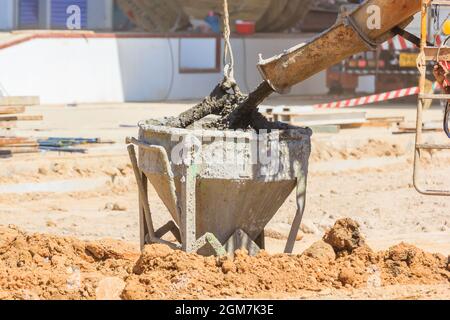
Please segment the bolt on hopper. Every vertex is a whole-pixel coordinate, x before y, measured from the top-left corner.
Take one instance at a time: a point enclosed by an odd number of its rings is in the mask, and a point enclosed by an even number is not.
[[[285,251],[291,254],[297,236],[305,206],[305,202],[308,162],[311,150],[311,129],[299,128],[257,134],[253,132],[236,131],[192,130],[150,125],[144,122],[139,124],[139,139],[127,138],[128,148],[138,184],[140,195],[140,208],[141,246],[153,243],[163,243],[188,252],[197,252],[204,255],[215,255],[233,254],[235,250],[245,248],[253,255],[264,248],[264,229],[295,188],[297,197],[297,210]],[[171,214],[171,220],[159,230],[154,230],[147,192],[147,181],[152,184],[158,195]],[[180,244],[175,244],[162,240],[162,236],[171,231]],[[136,156],[135,145],[139,150],[139,160]]]

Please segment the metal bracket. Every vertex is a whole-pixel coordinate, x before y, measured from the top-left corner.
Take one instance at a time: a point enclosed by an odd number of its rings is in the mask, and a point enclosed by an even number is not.
[[[368,48],[372,50],[376,50],[377,48],[381,43],[371,39],[370,38],[358,25],[351,15],[352,14],[347,14],[342,17],[344,25],[352,27],[353,29],[363,41],[367,46]]]
[[[180,231],[176,224],[172,221],[170,221],[156,231],[155,232],[155,237],[160,238],[161,238],[165,235],[170,232],[176,239],[180,244],[181,242],[181,236]]]
[[[306,202],[306,197],[307,179],[305,175],[301,174],[301,170],[297,169],[298,172],[297,175],[296,200],[297,204],[297,211],[293,222],[291,228],[284,252],[288,254],[292,254],[301,224],[305,208]]]
[[[444,115],[444,124],[443,122],[444,131],[447,135],[450,140],[450,131],[449,127],[450,115],[450,104],[448,101],[446,104]]]
[[[391,30],[395,35],[399,35],[418,47],[420,48],[421,44],[421,39],[413,34],[403,29],[398,26],[396,26]],[[433,44],[432,43],[427,41],[427,45],[429,46],[433,46]]]
[[[194,243],[192,247],[194,253],[195,252],[196,252],[206,245],[209,244],[215,252],[217,257],[221,257],[227,255],[227,252],[220,242],[215,236],[214,234],[210,233],[206,233],[196,241]]]

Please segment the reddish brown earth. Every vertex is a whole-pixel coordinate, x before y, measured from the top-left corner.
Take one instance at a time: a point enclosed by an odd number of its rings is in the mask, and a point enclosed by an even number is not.
[[[411,245],[402,243],[386,251],[374,252],[365,244],[357,223],[349,219],[336,221],[335,226],[327,232],[323,240],[314,244],[301,255],[270,255],[264,251],[255,257],[250,257],[243,251],[237,251],[234,261],[229,258],[204,257],[173,250],[163,245],[150,245],[140,254],[130,245],[123,242],[110,240],[87,242],[76,239],[38,234],[29,235],[13,227],[0,227],[0,299],[172,299],[296,297],[333,290],[338,293],[350,290],[364,290],[400,285],[428,285],[448,288],[450,275],[449,258],[443,255],[427,253]]]
[[[266,255],[253,258],[238,255],[237,261],[220,261],[209,267],[208,259],[189,255],[186,263],[183,259],[184,253],[168,251],[177,267],[183,261],[185,267],[180,270],[170,266],[168,259],[155,257],[147,251],[142,257],[152,263],[135,266],[141,255],[136,247],[139,242],[138,192],[124,141],[125,136],[136,136],[137,128],[131,126],[143,119],[174,116],[192,106],[193,102],[80,106],[74,108],[55,106],[35,106],[30,112],[45,115],[38,131],[34,125],[23,123],[16,134],[20,136],[81,136],[115,140],[118,144],[93,146],[87,155],[53,153],[22,155],[0,161],[0,225],[14,224],[27,233],[9,228],[0,228],[0,297],[22,299],[41,298],[88,299],[131,297],[169,298],[188,297],[227,297],[231,295],[238,297],[293,298],[450,299],[450,286],[445,268],[439,267],[450,252],[450,198],[427,197],[416,193],[412,183],[412,167],[414,151],[414,134],[391,134],[398,128],[366,128],[341,130],[338,134],[314,133],[308,181],[307,206],[294,252],[302,256]],[[271,253],[283,252],[297,207],[294,191],[266,228],[267,251]],[[448,188],[449,152],[424,154],[422,183],[432,189]],[[408,123],[415,122],[415,105],[390,104],[354,109],[367,112],[370,117],[405,116]],[[349,216],[359,223],[370,250],[356,237],[345,238],[346,234],[358,236],[355,232],[347,229],[328,232],[336,221]],[[167,223],[170,216],[154,190],[150,188],[149,199],[157,228]],[[62,182],[74,183],[81,188],[32,191],[27,188]],[[311,105],[319,101],[307,101],[294,97],[274,99],[270,105]],[[441,132],[424,133],[424,142],[436,144],[447,143],[446,136]],[[442,109],[436,105],[424,115],[426,121],[442,122]],[[120,239],[128,242],[96,241],[105,238]],[[155,289],[145,279],[156,278]],[[155,253],[165,252],[166,248],[154,247]],[[312,269],[318,265],[326,267],[325,271]],[[333,247],[321,240],[327,231],[327,240]],[[237,279],[250,288],[241,293],[243,285]],[[194,261],[202,267],[192,270]],[[440,252],[442,256],[422,252]],[[276,274],[272,279],[264,273]],[[223,282],[216,286],[214,278]],[[413,244],[396,246],[400,242]]]

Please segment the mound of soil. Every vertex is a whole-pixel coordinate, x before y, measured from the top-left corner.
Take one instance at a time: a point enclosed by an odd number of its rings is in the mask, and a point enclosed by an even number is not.
[[[449,275],[449,258],[446,258],[440,255],[427,253],[414,246],[403,243],[401,243],[385,252],[381,258],[383,262],[383,281],[393,284],[400,284],[411,281],[418,284],[425,284],[431,281],[442,279],[443,277],[450,281]]]
[[[244,251],[237,251],[234,260],[227,258],[204,257],[179,251],[175,251],[164,245],[148,245],[141,254],[125,243],[111,240],[107,241],[85,242],[76,239],[44,235],[28,235],[13,227],[0,227],[0,299],[188,299],[237,297],[250,298],[266,298],[284,296],[294,297],[304,291],[318,292],[327,289],[357,288],[368,289],[382,286],[399,285],[449,284],[448,256],[427,253],[411,245],[403,243],[381,252],[374,252],[358,238],[362,238],[357,224],[349,219],[338,221],[325,237],[326,241],[316,242],[301,255],[269,254],[263,251],[253,258]]]
[[[401,244],[384,252],[374,253],[365,243],[358,224],[350,219],[344,219],[336,222],[335,226],[324,236],[324,241],[316,242],[301,255],[270,255],[263,251],[255,257],[248,256],[246,252],[238,251],[233,261],[227,258],[219,260],[173,251],[162,245],[147,246],[134,269],[134,273],[127,280],[127,285],[123,293],[123,299],[135,299],[220,298],[232,297],[255,298],[270,297],[277,294],[293,295],[302,290],[317,291],[333,288],[369,288],[399,284],[434,284],[441,283],[448,284],[450,274],[447,269],[448,259],[441,255],[428,254],[410,245]]]
[[[96,299],[96,289],[101,281],[106,277],[117,277],[122,278],[129,274],[138,255],[131,247],[125,243],[111,240],[96,242],[86,242],[75,239],[45,235],[27,235],[14,227],[2,228],[0,230],[0,299]]]
[[[317,241],[319,242],[316,242],[303,252],[304,255],[317,259],[318,261],[325,262],[330,262],[335,260],[336,259],[336,255],[334,250],[332,246],[322,241]]]

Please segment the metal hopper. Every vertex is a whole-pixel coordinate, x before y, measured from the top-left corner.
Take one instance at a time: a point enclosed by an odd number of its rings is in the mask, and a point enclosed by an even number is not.
[[[264,229],[293,190],[297,187],[297,200],[298,208],[286,248],[286,252],[292,252],[304,209],[311,130],[301,128],[264,134],[239,131],[188,130],[149,125],[140,123],[139,139],[128,138],[130,155],[140,190],[141,224],[141,245],[149,243],[165,243],[189,252],[198,252],[205,255],[214,253],[223,255],[225,250],[232,254],[235,249],[246,248],[251,253],[256,253],[260,248],[264,248]],[[170,213],[173,220],[159,230],[154,231],[147,193],[147,178],[153,186]],[[180,244],[176,245],[161,240],[162,235],[170,231],[175,235]],[[134,149],[135,144],[139,149],[139,160],[137,160]]]

